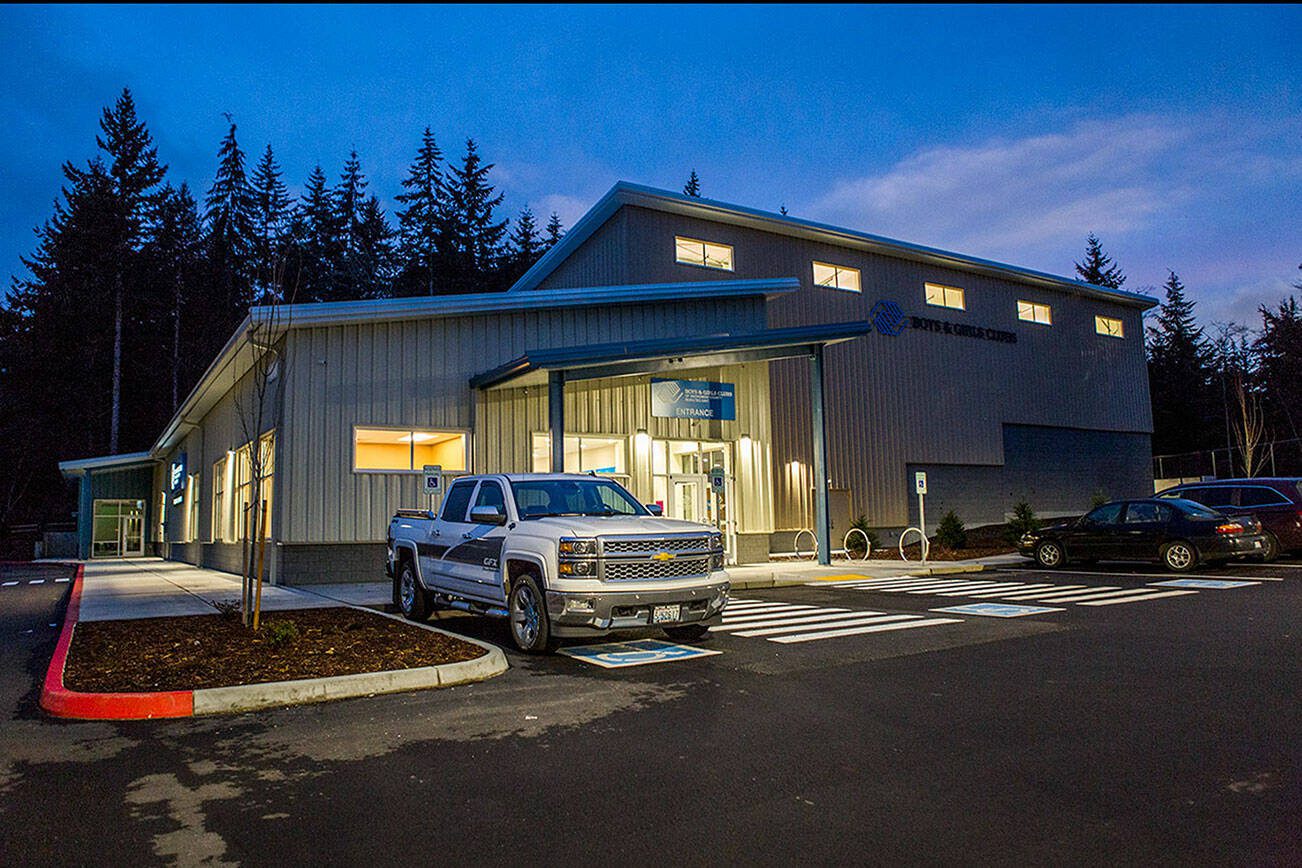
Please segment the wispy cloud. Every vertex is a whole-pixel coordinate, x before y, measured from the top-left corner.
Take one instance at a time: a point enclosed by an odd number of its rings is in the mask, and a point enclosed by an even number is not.
[[[883,171],[841,180],[803,209],[803,216],[886,235],[1064,273],[1080,254],[1086,232],[1097,232],[1131,275],[1128,288],[1160,283],[1168,267],[1180,270],[1209,317],[1241,316],[1294,276],[1290,270],[1302,257],[1302,229],[1296,204],[1302,193],[1302,125],[1296,120],[1250,123],[1225,118],[1134,115],[1110,119],[1078,121],[1059,131],[1018,138],[922,148]]]

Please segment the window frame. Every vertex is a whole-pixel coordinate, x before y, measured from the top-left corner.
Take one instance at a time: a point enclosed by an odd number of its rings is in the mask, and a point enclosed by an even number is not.
[[[473,441],[472,431],[468,428],[452,426],[437,429],[414,426],[406,426],[371,424],[353,424],[352,429],[351,469],[354,474],[387,475],[419,475],[423,473],[423,467],[414,467],[408,470],[391,469],[361,468],[357,467],[358,430],[367,430],[404,432],[409,434],[422,433],[459,435],[463,438],[464,468],[443,468],[445,474],[465,474],[470,472],[472,457],[471,453]],[[416,444],[414,438],[409,444],[409,462],[414,465],[414,451]]]
[[[939,283],[934,281],[924,281],[924,303],[930,306],[953,310],[966,311],[966,288]],[[934,288],[941,290],[941,302],[931,301],[929,289]],[[949,292],[957,292],[959,304],[955,305],[949,303]]]
[[[1019,321],[1049,327],[1053,327],[1052,305],[1027,299],[1017,299],[1017,317]],[[1035,312],[1040,309],[1044,311],[1046,319],[1042,321],[1035,317]],[[1029,306],[1032,317],[1023,316],[1023,305]]]
[[[1096,334],[1107,337],[1124,340],[1126,336],[1125,333],[1124,321],[1117,317],[1111,317],[1099,314],[1095,314],[1094,318],[1095,322],[1095,330]],[[1113,333],[1110,329],[1105,329],[1104,323],[1115,323],[1117,327],[1117,332]]]
[[[480,480],[456,480],[448,488],[448,492],[440,504],[438,521],[443,522],[468,523],[469,514],[479,486]],[[465,486],[470,492],[466,500],[465,512],[457,519],[448,519],[447,513],[453,492],[459,486]]]
[[[229,452],[213,463],[212,514],[210,520],[211,543],[227,542],[228,519],[230,510],[229,505],[228,476],[227,471],[230,454]]]
[[[811,272],[813,276],[813,283],[816,288],[828,288],[846,292],[862,293],[862,273],[861,269],[849,266],[840,265],[820,260],[811,260]],[[833,283],[822,283],[818,281],[817,272],[820,267],[832,270]],[[839,280],[843,273],[853,273],[855,287],[841,286]]]
[[[674,238],[675,258],[676,264],[705,269],[735,273],[735,246],[724,243],[675,234]],[[679,247],[681,242],[688,242],[701,245],[701,261],[685,260],[680,257]],[[722,266],[709,264],[709,257],[707,247],[727,248],[728,254],[728,265]]]

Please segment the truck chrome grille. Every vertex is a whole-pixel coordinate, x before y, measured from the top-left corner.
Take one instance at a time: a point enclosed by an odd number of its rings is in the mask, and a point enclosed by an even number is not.
[[[607,537],[602,539],[602,552],[608,555],[651,555],[661,552],[701,551],[709,549],[709,536],[700,536],[670,537],[665,538],[651,537],[633,537],[617,538]]]
[[[612,581],[631,580],[650,580],[704,575],[709,573],[709,557],[692,557],[661,561],[646,559],[623,561],[609,561],[604,564],[604,578]]]

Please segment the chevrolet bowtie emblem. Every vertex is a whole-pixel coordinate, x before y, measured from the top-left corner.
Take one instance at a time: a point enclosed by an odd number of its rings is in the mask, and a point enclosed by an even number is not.
[[[674,559],[675,557],[674,553],[662,551],[652,556],[650,559],[661,562],[666,562]]]

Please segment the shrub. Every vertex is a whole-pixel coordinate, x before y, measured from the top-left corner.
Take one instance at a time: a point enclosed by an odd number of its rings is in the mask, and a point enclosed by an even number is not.
[[[273,646],[278,647],[289,644],[298,638],[300,634],[296,624],[292,621],[268,621],[265,626],[268,643]]]
[[[1016,543],[1025,533],[1038,530],[1042,524],[1027,501],[1023,500],[1014,505],[1012,517],[1008,523],[1008,536],[1011,542]]]
[[[935,541],[942,547],[953,550],[965,548],[967,543],[967,535],[965,526],[956,513],[951,509],[942,518],[935,532]]]
[[[871,550],[879,549],[881,545],[880,540],[876,532],[870,527],[867,515],[861,515],[851,523],[850,528],[862,531],[866,536]],[[847,553],[849,557],[860,558],[864,556],[863,538],[854,533],[850,538]]]

